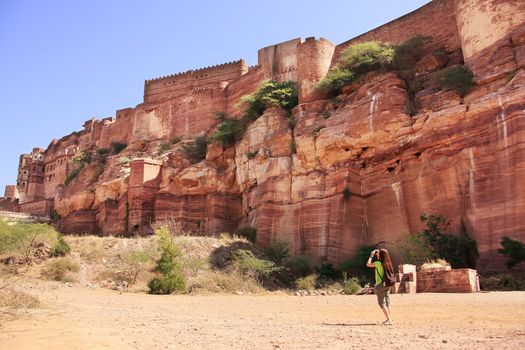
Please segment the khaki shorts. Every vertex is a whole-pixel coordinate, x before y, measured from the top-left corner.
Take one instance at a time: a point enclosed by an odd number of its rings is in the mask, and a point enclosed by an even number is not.
[[[383,286],[382,284],[379,284],[375,286],[375,292],[377,296],[378,303],[380,307],[387,306],[387,308],[390,304],[390,300],[389,296],[391,287],[387,286]]]

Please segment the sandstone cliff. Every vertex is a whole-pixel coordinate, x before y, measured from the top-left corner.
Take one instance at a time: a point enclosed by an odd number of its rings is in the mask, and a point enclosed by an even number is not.
[[[102,234],[149,234],[153,223],[168,220],[182,222],[186,228],[199,233],[231,231],[244,226],[256,227],[258,243],[265,245],[278,240],[288,242],[294,254],[307,254],[321,261],[339,262],[352,256],[360,245],[394,241],[402,234],[421,230],[419,215],[423,213],[441,214],[453,220],[452,230],[457,233],[464,227],[478,243],[481,256],[479,266],[482,270],[500,269],[503,265],[497,251],[502,235],[525,241],[525,16],[524,4],[514,1],[488,1],[482,6],[476,1],[437,0],[404,17],[336,47],[324,39],[293,40],[260,50],[258,66],[249,68],[241,61],[145,82],[145,101],[135,108],[118,111],[115,119],[86,122],[84,130],[53,142],[45,152],[44,198],[54,198],[54,209],[61,216],[60,229],[65,232],[96,232]],[[408,89],[405,82],[392,72],[371,74],[332,99],[318,92],[314,86],[336,62],[341,50],[351,44],[372,39],[399,43],[416,34],[431,35],[434,39],[425,56],[416,64],[418,76],[427,83],[414,97],[419,109],[413,117],[407,113]],[[218,123],[212,113],[221,111],[240,118],[239,98],[254,91],[264,79],[296,81],[299,87],[299,105],[291,112],[297,124],[292,129],[283,109],[271,108],[247,127],[240,140],[229,148],[210,143],[204,160],[192,164],[183,150],[195,135],[212,134]],[[445,67],[464,62],[474,72],[477,86],[464,97],[450,90],[436,91],[429,78]],[[113,141],[128,144],[124,151],[105,156],[104,161],[92,160],[66,187],[61,184],[74,167],[71,159],[80,152],[108,148]],[[468,15],[487,25],[482,29]],[[22,188],[21,193],[31,193],[30,188]],[[439,48],[445,55],[433,54]],[[177,137],[183,141],[170,142]]]

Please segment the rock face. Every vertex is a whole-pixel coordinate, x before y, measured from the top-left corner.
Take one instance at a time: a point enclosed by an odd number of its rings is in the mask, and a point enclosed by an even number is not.
[[[294,255],[309,255],[317,260],[338,263],[351,257],[361,245],[395,241],[403,234],[421,230],[420,213],[440,214],[452,220],[451,232],[466,230],[478,243],[480,254],[478,270],[502,270],[502,257],[497,252],[501,238],[506,235],[525,242],[525,32],[525,7],[517,1],[436,0],[411,14],[336,46],[323,39],[293,40],[259,50],[259,66],[249,68],[242,60],[145,82],[144,104],[118,111],[114,119],[87,121],[83,131],[53,141],[44,154],[45,171],[36,177],[40,185],[30,188],[31,164],[26,162],[20,208],[37,208],[54,198],[54,210],[61,216],[60,229],[64,232],[96,232],[102,234],[151,234],[155,224],[176,222],[185,229],[203,234],[230,231],[246,226],[257,228],[257,242],[266,246],[277,240],[288,242]],[[336,61],[343,48],[359,41],[378,40],[400,43],[417,34],[434,36],[427,54],[416,65],[416,72],[426,85],[414,98],[419,110],[413,117],[405,112],[409,96],[405,82],[394,73],[372,73],[331,100],[314,88]],[[191,163],[184,151],[195,136],[211,134],[219,122],[212,114],[219,111],[240,118],[239,98],[254,91],[264,79],[297,81],[299,89],[299,104],[292,112],[297,124],[292,128],[284,110],[271,108],[249,125],[241,138],[231,148],[209,143],[204,160]],[[432,78],[443,68],[464,62],[474,71],[477,86],[463,98],[452,91],[433,89]],[[83,150],[94,154],[116,142],[128,144],[123,152],[111,151],[90,161],[66,186],[61,183],[75,168],[73,160]],[[479,23],[490,25],[490,38],[478,30]]]

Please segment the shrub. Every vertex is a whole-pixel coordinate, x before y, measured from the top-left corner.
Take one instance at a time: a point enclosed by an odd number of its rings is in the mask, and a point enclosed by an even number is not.
[[[342,290],[343,294],[349,295],[353,295],[357,293],[362,287],[358,278],[356,277],[348,278],[346,273],[343,273],[343,288]]]
[[[371,251],[377,247],[371,246],[366,245],[358,248],[358,249],[355,255],[352,259],[344,261],[339,265],[339,269],[343,272],[349,272],[353,275],[369,275],[372,269],[366,267],[366,263]]]
[[[183,149],[189,159],[192,163],[196,163],[204,159],[205,159],[206,155],[208,140],[205,136],[199,136],[194,139],[193,143],[183,146]]]
[[[166,143],[164,143],[160,144],[160,145],[158,153],[160,154],[165,152],[169,150],[170,148],[170,144]]]
[[[59,256],[65,256],[65,255],[70,253],[71,249],[69,245],[65,241],[63,236],[59,233],[57,233],[57,241],[55,245],[52,250],[52,255],[56,257]]]
[[[107,148],[101,148],[97,149],[97,154],[100,155],[105,155],[109,153],[109,149]]]
[[[78,272],[80,269],[80,265],[69,258],[58,258],[58,259],[51,261],[41,270],[41,274],[44,278],[57,281],[69,282],[73,280],[69,272]]]
[[[92,159],[92,153],[88,151],[82,151],[78,153],[77,153],[73,159],[74,162],[78,164],[87,164],[91,163]]]
[[[286,260],[286,265],[292,274],[296,276],[304,276],[312,272],[312,264],[311,259],[307,256],[302,255],[300,256],[295,256],[290,258]]]
[[[261,115],[263,114],[266,108],[273,106],[281,107],[289,114],[291,114],[291,110],[298,104],[298,99],[296,83],[289,81],[284,82],[266,81],[261,84],[261,85],[253,94],[244,96],[241,98],[241,102],[244,106],[245,116],[244,115],[245,120],[250,121],[257,119]]]
[[[317,281],[319,277],[319,275],[315,273],[314,274],[306,275],[308,276],[298,278],[295,282],[295,285],[297,289],[304,290],[315,290],[317,285]]]
[[[335,267],[330,263],[324,263],[322,264],[316,268],[316,271],[320,278],[324,279],[328,279],[335,280],[341,277],[341,271]]]
[[[180,142],[183,139],[179,136],[176,136],[174,137],[170,140],[170,142],[173,146],[174,145]]]
[[[450,221],[439,215],[430,215],[422,214],[420,217],[421,221],[427,222],[427,228],[421,232],[425,237],[427,242],[432,248],[434,257],[442,258],[449,262],[453,268],[465,268],[463,267],[475,268],[476,260],[479,256],[479,254],[476,241],[469,237],[465,231],[459,234],[446,234],[442,232],[450,226]]]
[[[453,90],[457,92],[460,96],[464,96],[471,90],[474,85],[474,77],[472,72],[467,68],[463,66],[453,66],[455,67],[450,67],[442,71],[440,75],[440,83],[443,88]]]
[[[417,35],[410,38],[395,48],[395,53],[392,59],[392,63],[395,68],[401,70],[412,70],[417,62],[423,57],[424,53],[424,46],[428,43],[432,41],[432,37],[428,36]]]
[[[112,152],[115,154],[117,154],[124,150],[127,146],[127,144],[118,142],[112,142],[111,145]]]
[[[354,82],[355,74],[347,69],[341,68],[339,65],[334,66],[318,84],[318,88],[322,90],[330,92],[334,94],[339,94],[344,86]]]
[[[130,158],[126,157],[120,157],[118,160],[119,164],[126,164],[130,162],[131,160]]]
[[[505,273],[503,274],[499,274],[493,275],[488,277],[480,276],[480,288],[485,291],[512,291],[514,290],[525,291],[525,280],[522,275],[520,278],[509,273]]]
[[[131,277],[129,282],[133,284],[135,283],[137,279],[139,274],[144,270],[144,268],[151,258],[147,252],[143,251],[135,251],[130,253],[127,257],[127,259],[130,264],[131,269],[130,273]]]
[[[502,254],[507,256],[507,260],[506,265],[508,269],[512,269],[512,268],[525,260],[525,244],[517,240],[514,240],[509,237],[504,236],[500,243],[503,248],[499,249],[498,248],[498,252]]]
[[[64,182],[64,185],[67,186],[70,184],[73,179],[75,179],[82,170],[84,167],[84,163],[80,163],[82,164],[72,170],[66,178]]]
[[[57,233],[51,226],[44,224],[30,224],[16,223],[11,225],[0,219],[0,255],[14,258],[28,264],[32,264],[36,256],[36,248],[43,244],[46,246],[52,246],[56,244],[57,240]]]
[[[269,259],[275,263],[280,265],[289,255],[289,246],[287,242],[277,240],[274,242],[269,246],[264,249],[264,253]]]
[[[243,227],[245,228],[238,229],[235,233],[235,235],[245,238],[249,241],[255,243],[256,239],[256,229],[252,227]]]
[[[371,71],[388,69],[391,68],[392,61],[395,53],[395,48],[390,44],[375,41],[371,41],[349,46],[342,51],[338,64],[343,68],[352,72],[356,78]]]
[[[406,235],[401,237],[397,242],[395,246],[395,250],[399,251],[404,263],[407,264],[412,264],[417,266],[421,265],[430,259],[435,259],[438,257],[434,249],[430,243],[426,235],[420,232]]]
[[[351,195],[351,192],[349,188],[345,188],[343,191],[343,196],[344,200],[349,200]]]
[[[260,150],[256,150],[252,152],[247,152],[246,155],[248,159],[252,159],[256,157],[258,155],[259,151]]]
[[[272,273],[280,270],[280,268],[276,266],[274,262],[256,257],[251,251],[242,249],[240,249],[234,252],[233,261],[233,265],[241,270],[245,274],[250,277],[253,277],[260,281],[261,278],[268,277]]]
[[[234,119],[225,118],[223,122],[218,126],[218,128],[210,138],[210,141],[219,143],[224,147],[228,147],[232,145],[241,138],[244,132],[245,128],[242,121]]]
[[[185,288],[185,280],[182,274],[181,264],[180,264],[179,259],[182,254],[181,247],[175,245],[172,240],[172,237],[167,227],[163,227],[156,231],[157,240],[161,255],[156,264],[156,271],[161,273],[160,277],[153,278],[148,284],[150,294],[170,294],[174,291],[183,291]]]

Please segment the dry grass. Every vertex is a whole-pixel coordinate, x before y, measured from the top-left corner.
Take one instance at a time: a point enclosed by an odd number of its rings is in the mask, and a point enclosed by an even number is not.
[[[12,309],[27,308],[36,308],[40,306],[40,302],[39,299],[27,293],[9,288],[2,288],[0,291],[0,307],[4,307]]]
[[[437,259],[435,260],[430,260],[425,263],[421,265],[420,269],[422,270],[439,269],[443,268],[448,269],[450,268],[450,264],[446,261],[443,259]]]
[[[238,270],[226,271],[220,271],[208,270],[201,272],[198,276],[189,279],[187,291],[191,294],[223,293],[249,293],[251,294],[260,293],[264,290],[259,284],[255,278],[248,278],[239,271]]]
[[[48,262],[41,271],[41,276],[46,279],[65,282],[71,282],[75,281],[71,273],[77,273],[80,269],[80,265],[71,259],[72,258],[67,257],[65,258],[59,258]]]

